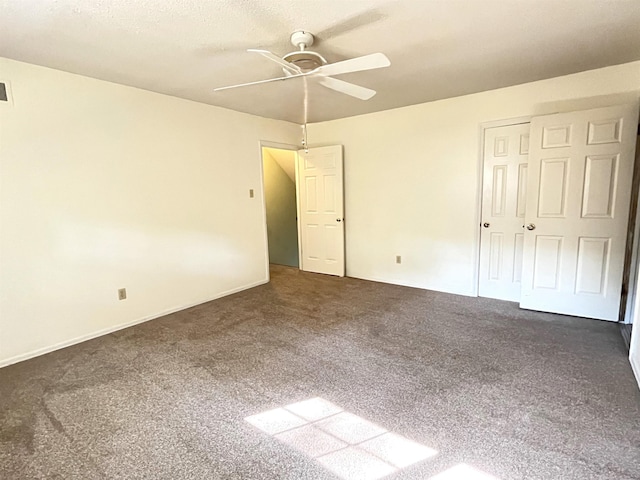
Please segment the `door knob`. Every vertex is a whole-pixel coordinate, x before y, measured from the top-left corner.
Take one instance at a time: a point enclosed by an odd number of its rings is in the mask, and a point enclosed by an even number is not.
[[[535,229],[536,228],[535,224],[531,223],[530,223],[526,225],[527,230],[530,230],[531,231]]]
[[[484,224],[483,222],[483,226],[484,228],[488,228],[490,227],[490,223],[486,222]]]
[[[338,222],[341,222],[343,220],[339,218],[335,220]]]

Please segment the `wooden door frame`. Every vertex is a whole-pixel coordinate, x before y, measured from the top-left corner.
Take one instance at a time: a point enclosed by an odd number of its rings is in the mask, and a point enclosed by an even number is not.
[[[480,249],[482,210],[483,188],[484,156],[484,146],[485,130],[490,128],[501,127],[530,123],[533,116],[522,116],[513,118],[483,122],[478,125],[478,155],[476,209],[474,235],[474,271],[473,275],[475,280],[473,286],[472,296],[479,297],[480,268]]]
[[[269,267],[270,263],[267,224],[266,197],[264,175],[264,169],[263,148],[270,148],[291,151],[296,155],[294,160],[296,171],[295,177],[296,189],[296,203],[298,212],[298,194],[297,156],[298,154],[299,146],[271,141],[259,140],[259,150],[258,154],[260,169],[260,177],[262,194],[260,198],[263,215],[263,234],[265,250],[265,271],[267,283],[270,281],[270,276]],[[301,269],[301,250],[299,222],[297,221],[298,226],[297,230],[298,234],[298,252],[299,262],[298,269]]]

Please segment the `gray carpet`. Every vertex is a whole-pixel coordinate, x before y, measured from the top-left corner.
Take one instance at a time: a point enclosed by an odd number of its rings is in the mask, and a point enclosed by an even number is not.
[[[640,392],[631,372],[617,324],[519,310],[516,304],[487,299],[470,298],[352,279],[309,274],[290,268],[273,266],[271,283],[0,370],[0,477],[4,479],[70,478],[229,479],[313,479],[374,478],[385,474],[384,468],[365,475],[356,471],[335,475],[323,460],[244,420],[248,417],[308,399],[318,397],[403,439],[438,452],[425,460],[395,469],[386,479],[446,479],[464,464],[478,473],[459,478],[540,479],[640,479]]]

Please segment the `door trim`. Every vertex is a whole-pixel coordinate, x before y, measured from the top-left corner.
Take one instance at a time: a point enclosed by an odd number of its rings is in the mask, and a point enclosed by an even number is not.
[[[480,268],[480,224],[482,220],[483,177],[484,161],[484,144],[485,130],[490,128],[530,123],[533,116],[522,116],[513,118],[483,122],[478,125],[478,152],[476,190],[476,208],[474,234],[474,270],[473,275],[474,281],[471,296],[479,297]]]
[[[261,195],[260,196],[261,207],[263,215],[263,231],[265,263],[265,276],[267,282],[270,282],[269,261],[269,253],[268,238],[267,223],[266,200],[264,177],[264,162],[262,154],[262,148],[272,148],[291,151],[295,153],[296,157],[299,147],[294,145],[264,140],[260,140],[258,143],[258,154],[260,174]],[[300,233],[298,228],[298,254],[300,259]],[[296,202],[298,202],[297,193],[297,160],[296,163]],[[301,264],[299,262],[299,269]]]
[[[629,219],[629,226],[633,225],[633,232],[631,240],[631,254],[625,263],[624,268],[628,272],[627,285],[627,294],[624,305],[624,314],[623,318],[619,318],[619,323],[626,325],[632,325],[634,322],[634,308],[635,304],[638,300],[637,289],[639,278],[638,268],[640,267],[640,124],[639,124],[637,137],[632,188],[632,202],[629,210],[634,214]]]

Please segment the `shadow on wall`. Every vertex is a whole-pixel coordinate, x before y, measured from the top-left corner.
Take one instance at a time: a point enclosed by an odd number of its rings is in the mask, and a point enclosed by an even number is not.
[[[534,115],[544,115],[564,112],[568,112],[591,109],[616,105],[633,104],[638,102],[638,96],[636,92],[623,93],[586,97],[552,102],[540,103],[535,106]]]
[[[299,267],[296,198],[295,171],[295,151],[263,147],[262,154],[267,225],[269,256],[270,263],[295,267]]]

